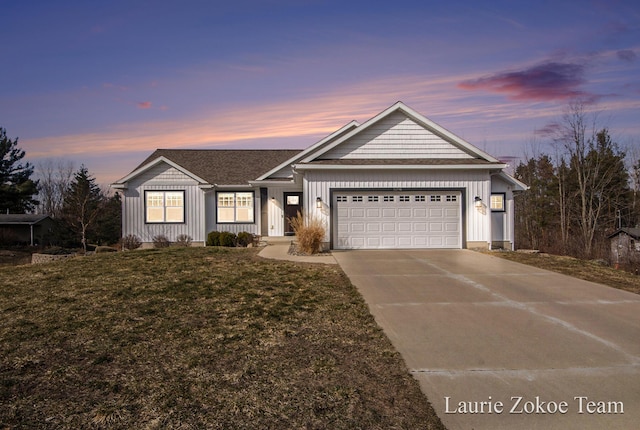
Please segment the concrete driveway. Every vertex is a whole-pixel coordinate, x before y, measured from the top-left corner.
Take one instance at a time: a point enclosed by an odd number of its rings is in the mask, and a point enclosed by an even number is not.
[[[368,303],[372,313],[402,356],[448,429],[640,429],[640,296],[468,250],[435,251],[427,250],[408,250],[378,251],[334,251],[335,258]]]

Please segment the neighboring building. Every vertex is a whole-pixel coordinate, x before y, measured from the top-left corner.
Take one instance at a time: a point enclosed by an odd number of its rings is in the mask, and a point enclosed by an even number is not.
[[[32,246],[47,243],[51,236],[55,223],[51,217],[47,215],[29,214],[0,214],[0,243],[9,245],[20,244],[27,244]]]
[[[173,241],[179,234],[187,234],[197,243],[204,244],[209,231],[247,232],[264,236],[281,236],[292,234],[288,219],[300,211],[323,220],[327,228],[325,241],[331,249],[452,248],[513,248],[514,228],[514,193],[525,190],[526,186],[504,172],[506,165],[431,121],[400,101],[361,125],[354,120],[305,150],[157,150],[132,172],[112,185],[123,192],[123,235],[134,234],[149,244],[156,235],[163,234]]]
[[[609,236],[611,254],[610,256],[612,264],[617,267],[631,267],[635,265],[640,265],[640,228],[621,228]]]

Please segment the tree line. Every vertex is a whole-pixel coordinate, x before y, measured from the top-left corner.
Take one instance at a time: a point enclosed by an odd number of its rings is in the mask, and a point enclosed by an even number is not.
[[[121,202],[119,194],[110,195],[98,186],[95,179],[84,165],[76,169],[72,162],[48,160],[39,165],[37,175],[40,179],[34,180],[35,166],[24,160],[25,152],[18,147],[18,138],[11,139],[7,136],[6,129],[0,127],[0,214],[21,214],[37,212],[51,216],[56,226],[42,245],[56,245],[64,247],[81,247],[86,251],[90,244],[114,244],[119,241],[121,234]],[[0,241],[11,242],[9,235],[0,235]]]
[[[528,185],[530,189],[516,197],[516,243],[519,248],[532,248],[551,253],[592,259],[597,258],[607,259],[609,255],[609,235],[624,227],[636,227],[640,221],[640,204],[638,200],[640,169],[640,160],[630,163],[626,152],[613,140],[609,129],[598,125],[598,114],[590,113],[582,102],[574,102],[568,106],[560,121],[554,124],[553,131],[550,135],[550,153],[541,153],[526,157],[515,167],[515,177]]]

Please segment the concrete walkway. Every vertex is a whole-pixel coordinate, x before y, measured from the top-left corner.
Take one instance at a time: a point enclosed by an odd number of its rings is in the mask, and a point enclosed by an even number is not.
[[[311,256],[296,256],[288,254],[289,248],[293,239],[292,237],[270,237],[265,238],[266,244],[258,255],[264,258],[306,263],[338,264],[331,254],[323,254]]]
[[[332,254],[368,303],[372,313],[402,356],[448,429],[640,429],[640,296],[468,250],[434,251],[398,251],[336,251]]]

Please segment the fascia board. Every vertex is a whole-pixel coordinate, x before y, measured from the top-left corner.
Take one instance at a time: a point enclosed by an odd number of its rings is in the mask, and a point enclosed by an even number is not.
[[[254,187],[267,186],[276,186],[289,185],[293,183],[295,183],[294,182],[293,178],[290,179],[277,181],[273,180],[261,180],[249,181],[249,184]]]
[[[148,170],[153,167],[163,162],[170,165],[191,178],[201,184],[205,184],[208,182],[179,165],[163,156],[160,156],[149,163],[141,167],[118,181],[112,185],[115,188],[126,188],[126,182],[127,182]]]
[[[515,186],[520,191],[525,191],[529,189],[529,186],[518,180],[512,176],[504,172],[499,172],[497,175],[507,182],[508,182]]]
[[[340,165],[298,164],[293,166],[295,170],[299,171],[318,170],[490,170],[503,169],[508,166],[505,164],[480,165],[476,164],[452,165]]]
[[[256,179],[258,181],[267,179],[271,175],[286,167],[301,161],[302,157],[309,157],[309,155],[321,148],[341,134],[350,129],[359,127],[359,123],[353,119],[352,121],[342,127],[319,141],[315,144],[305,150],[304,150],[292,158],[282,163],[278,166]],[[313,155],[311,158],[315,158]]]

